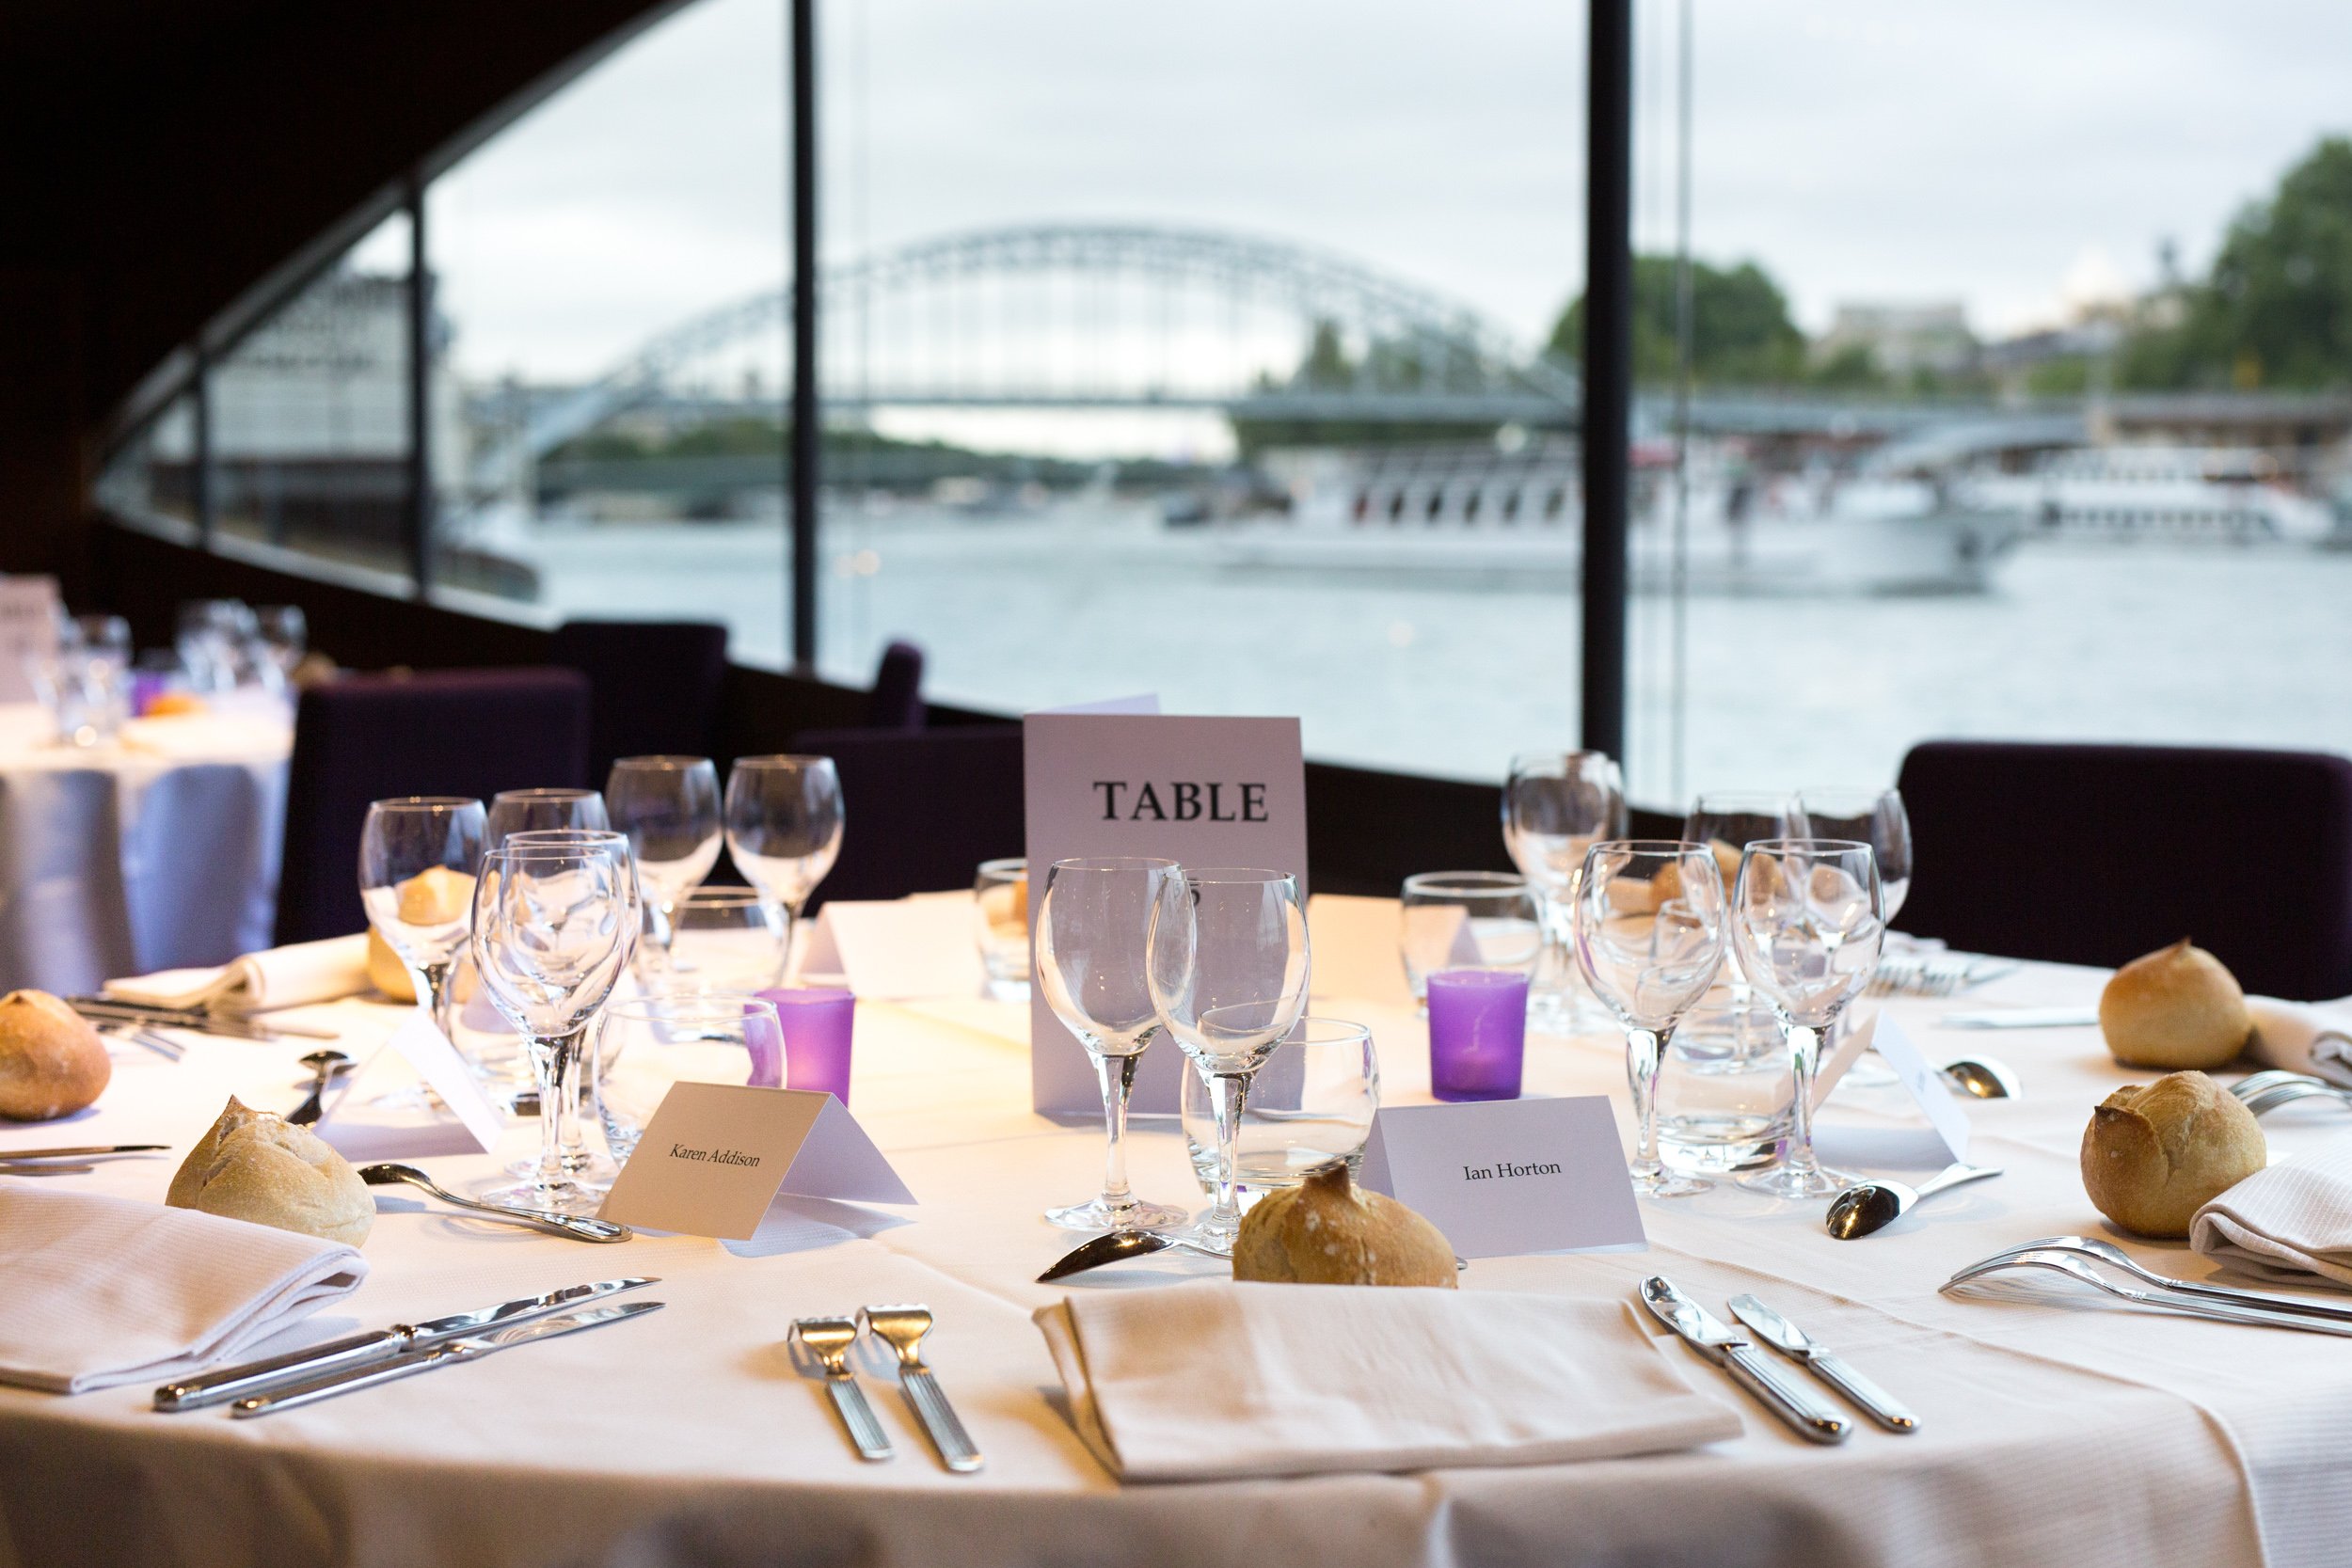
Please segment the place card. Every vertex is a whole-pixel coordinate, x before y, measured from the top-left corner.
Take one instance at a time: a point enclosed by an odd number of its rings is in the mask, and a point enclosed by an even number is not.
[[[1604,1095],[1383,1108],[1376,1113],[1362,1164],[1362,1184],[1394,1197],[1431,1220],[1465,1259],[1542,1252],[1645,1249],[1646,1239],[1610,1102]]]
[[[56,578],[45,576],[0,576],[0,703],[34,702],[36,695],[31,670],[39,661],[54,657],[57,649],[57,625],[62,613]]]
[[[314,1132],[349,1160],[367,1162],[490,1151],[504,1130],[504,1117],[485,1094],[476,1075],[422,1009],[411,1013],[364,1064],[328,1089]],[[412,1091],[428,1085],[441,1108],[420,1104],[409,1110],[384,1103],[405,1087]]]
[[[1882,1013],[1872,1044],[1930,1123],[1954,1161],[1967,1160],[1971,1129],[1966,1112],[1937,1069],[1931,1065],[1898,1022]]]
[[[915,1198],[841,1101],[823,1092],[680,1082],[664,1095],[599,1210],[599,1217],[636,1227],[738,1241],[751,1240],[781,1196],[912,1205]]]
[[[1859,1026],[1841,1032],[1837,1048],[1817,1075],[1813,1105],[1817,1115],[1839,1078],[1866,1049],[1874,1047],[1928,1121],[1928,1127],[1869,1127],[1848,1124],[1815,1127],[1816,1150],[1823,1164],[1871,1168],[1933,1168],[1967,1158],[1971,1127],[1962,1101],[1897,1021],[1881,1011]]]
[[[1308,919],[1312,957],[1313,995],[1403,1007],[1415,1006],[1400,958],[1400,910],[1394,898],[1316,894],[1309,899]]]
[[[1032,944],[1048,867],[1057,860],[1085,856],[1155,856],[1196,866],[1263,866],[1307,877],[1306,804],[1298,721],[1294,718],[1212,718],[1127,714],[1037,713],[1025,719],[1025,789]],[[1031,1006],[1033,1106],[1043,1115],[1076,1118],[1101,1116],[1100,1083],[1083,1048],[1053,1014],[1038,986]],[[1141,1057],[1130,1104],[1136,1114],[1175,1116],[1184,1061],[1181,1051],[1155,1047]]]
[[[872,1000],[978,995],[987,981],[977,946],[977,919],[969,895],[882,901],[830,901],[820,908],[799,968],[803,984],[818,976],[839,975],[857,997]]]

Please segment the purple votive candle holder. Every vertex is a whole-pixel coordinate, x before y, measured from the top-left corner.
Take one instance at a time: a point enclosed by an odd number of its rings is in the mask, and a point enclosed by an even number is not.
[[[757,995],[775,1006],[784,1035],[784,1087],[830,1092],[846,1106],[850,1097],[855,998],[851,990],[835,988],[793,988],[758,990]]]
[[[1529,976],[1519,973],[1486,970],[1456,970],[1433,973],[1426,979],[1432,1091],[1438,1100],[1454,1102],[1517,1099],[1521,1090]]]

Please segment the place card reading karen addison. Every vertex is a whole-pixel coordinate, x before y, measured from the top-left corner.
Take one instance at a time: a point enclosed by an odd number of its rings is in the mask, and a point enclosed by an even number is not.
[[[916,1200],[846,1107],[826,1092],[682,1082],[673,1085],[655,1111],[598,1212],[599,1217],[636,1227],[739,1241],[751,1238],[779,1195],[858,1202],[911,1204]]]
[[[1376,1115],[1361,1167],[1363,1185],[1395,1197],[1431,1220],[1464,1259],[1559,1251],[1644,1249],[1647,1242],[1607,1097],[1586,1096],[1382,1108]]]

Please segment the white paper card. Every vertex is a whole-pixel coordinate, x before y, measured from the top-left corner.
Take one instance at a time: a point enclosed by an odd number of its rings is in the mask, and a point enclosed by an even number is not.
[[[889,901],[832,901],[821,907],[800,965],[803,980],[838,974],[858,997],[873,1000],[978,995],[987,980],[978,951],[976,917],[970,898],[916,898]]]
[[[1312,959],[1312,990],[1316,996],[1372,1002],[1400,1007],[1414,1006],[1400,958],[1400,910],[1396,899],[1317,894],[1309,899],[1308,916]]]
[[[1157,856],[1195,866],[1270,866],[1306,879],[1306,804],[1298,721],[1287,718],[1213,718],[1133,715],[1031,714],[1025,721],[1025,781],[1027,860],[1032,869],[1031,928],[1043,902],[1046,868],[1057,860],[1084,856]],[[1033,1105],[1041,1114],[1075,1117],[1101,1114],[1100,1083],[1082,1047],[1053,1014],[1040,987],[1034,987],[1031,1012]],[[1175,1115],[1184,1063],[1181,1051],[1155,1047],[1143,1054],[1130,1104],[1137,1115]]]
[[[1161,712],[1160,699],[1156,693],[1144,693],[1130,696],[1107,699],[1032,711],[1052,714],[1135,714],[1156,715]]]
[[[0,576],[0,702],[29,702],[37,699],[29,664],[55,656],[57,645],[57,619],[61,609],[56,579],[44,576]]]
[[[855,1202],[914,1203],[914,1197],[846,1107],[828,1093],[680,1081],[665,1094],[599,1210],[599,1217],[637,1227],[739,1241],[751,1240],[781,1195]]]
[[[1376,1114],[1362,1166],[1363,1185],[1395,1197],[1437,1224],[1458,1255],[1467,1259],[1556,1251],[1646,1248],[1646,1240],[1610,1102],[1602,1095],[1384,1108]]]
[[[1817,1064],[1810,1101],[1811,1108],[1818,1113],[1849,1069],[1870,1048],[1880,1013],[1872,1011],[1849,1023],[1838,1031],[1834,1048]]]
[[[1937,1069],[1932,1066],[1894,1019],[1881,1015],[1872,1043],[1935,1131],[1953,1162],[1967,1160],[1971,1126],[1965,1112]]]
[[[313,1131],[350,1161],[371,1161],[488,1152],[504,1131],[504,1117],[486,1096],[475,1075],[425,1013],[420,1009],[400,1024],[373,1056],[330,1090]],[[428,1085],[443,1108],[388,1106],[380,1102],[406,1085]]]

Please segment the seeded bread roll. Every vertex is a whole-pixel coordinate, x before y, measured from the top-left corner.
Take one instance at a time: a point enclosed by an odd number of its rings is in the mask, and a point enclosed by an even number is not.
[[[371,1230],[375,1211],[371,1193],[343,1157],[307,1128],[293,1125],[275,1114],[253,1111],[232,1097],[213,1128],[199,1140],[172,1180],[166,1200],[169,1206],[192,1209],[351,1244],[361,1245]]]
[[[21,989],[0,998],[0,1118],[27,1121],[51,1119],[83,1109],[96,1101],[111,1079],[111,1060],[96,1030],[61,1000],[46,992]]]
[[[1401,1202],[1354,1185],[1343,1161],[1309,1176],[1301,1187],[1267,1194],[1245,1215],[1233,1252],[1233,1278],[1242,1281],[1456,1288],[1456,1272],[1452,1246],[1435,1226]]]

